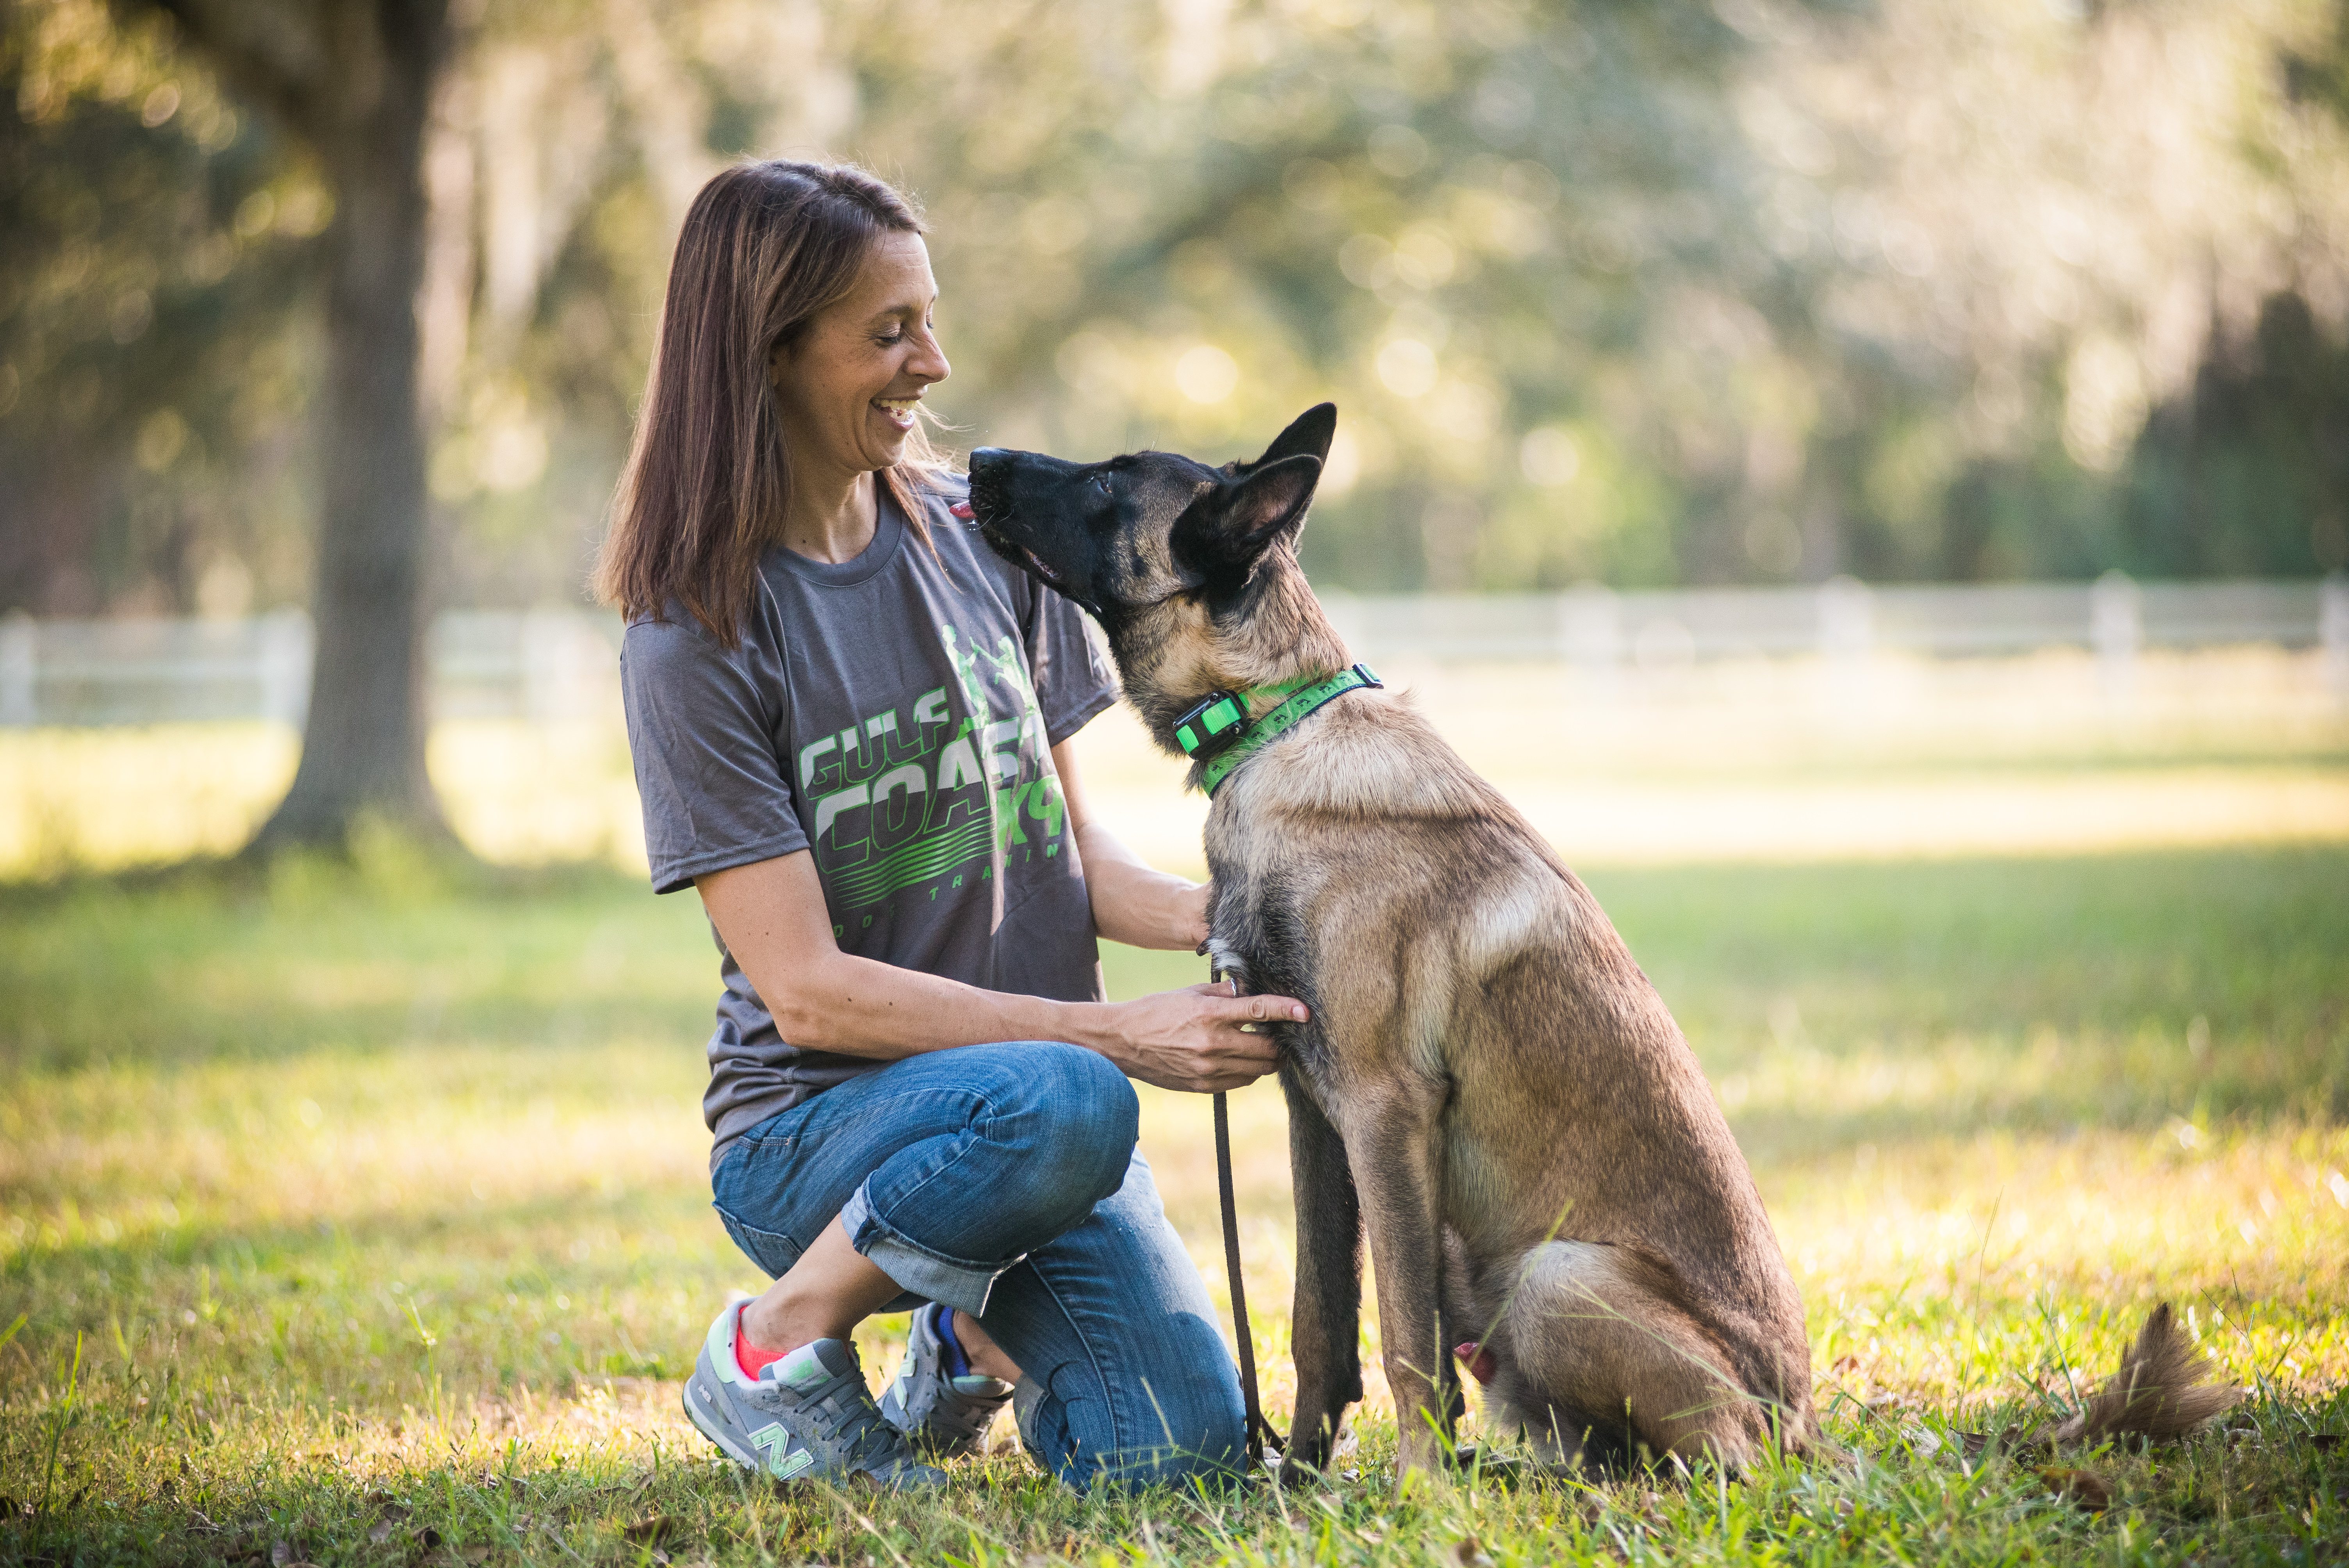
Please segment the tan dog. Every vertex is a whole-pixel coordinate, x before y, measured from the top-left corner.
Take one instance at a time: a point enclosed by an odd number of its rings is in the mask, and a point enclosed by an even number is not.
[[[1299,1388],[1288,1466],[1319,1467],[1361,1384],[1357,1348],[1362,1227],[1375,1260],[1385,1365],[1401,1429],[1400,1481],[1439,1462],[1459,1403],[1450,1349],[1475,1341],[1502,1430],[1518,1429],[1556,1463],[1634,1449],[1743,1464],[1771,1442],[1799,1451],[1816,1436],[1807,1344],[1798,1299],[1744,1161],[1681,1032],[1594,899],[1510,804],[1470,769],[1407,702],[1378,689],[1356,689],[1327,701],[1246,755],[1216,789],[1205,841],[1215,884],[1212,953],[1250,988],[1298,996],[1313,1009],[1309,1026],[1284,1026],[1281,1078],[1289,1104],[1298,1227],[1294,1347]],[[1166,748],[1210,694],[1233,693],[1259,733],[1291,686],[1347,670],[1350,660],[1298,568],[1294,547],[1335,423],[1327,404],[1303,416],[1255,463],[1217,469],[1161,452],[1080,466],[1030,453],[981,450],[971,458],[973,514],[995,548],[1090,608],[1106,631],[1129,699]]]

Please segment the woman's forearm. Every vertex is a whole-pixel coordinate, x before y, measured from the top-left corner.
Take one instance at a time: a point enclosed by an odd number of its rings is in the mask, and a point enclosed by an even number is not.
[[[1092,816],[1071,741],[1064,740],[1052,753],[1072,831],[1084,869],[1094,927],[1098,935],[1133,946],[1166,950],[1195,950],[1206,941],[1206,886],[1151,868]]]
[[[888,1060],[932,1050],[992,1040],[1055,1038],[1081,1044],[1087,1026],[1074,1012],[1083,1005],[987,991],[965,984],[843,953],[833,940],[822,890],[811,856],[803,852],[698,878],[697,885],[722,939],[773,1017],[782,1038],[802,1048]]]
[[[999,1041],[1052,1039],[1096,1050],[1132,1077],[1165,1088],[1199,1092],[1238,1087],[1271,1069],[1275,1060],[1271,1038],[1257,1026],[1274,1020],[1305,1021],[1306,1010],[1292,999],[1275,996],[1237,997],[1200,986],[1118,1003],[1069,1002],[994,992],[840,952],[833,938],[820,882],[810,853],[802,851],[700,877],[696,883],[721,938],[774,1018],[781,1037],[792,1046],[886,1061],[934,1050]]]
[[[1191,951],[1206,940],[1206,886],[1151,868],[1100,824],[1087,821],[1076,832],[1097,934],[1136,947]]]
[[[783,1038],[802,1047],[889,1061],[932,1050],[1002,1040],[1054,1039],[1097,1047],[1101,1028],[1084,1014],[1104,1011],[1102,1004],[1075,1004],[989,991],[835,951],[801,966],[780,997],[761,989]]]

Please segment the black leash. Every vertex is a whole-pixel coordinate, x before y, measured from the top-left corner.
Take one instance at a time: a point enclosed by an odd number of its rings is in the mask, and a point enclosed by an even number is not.
[[[1262,1414],[1249,1320],[1242,1278],[1226,1094],[1214,1094],[1214,1125],[1224,1243],[1246,1417],[1247,1451],[1251,1472],[1262,1464],[1266,1437],[1278,1440]]]
[[[1252,1336],[1242,1276],[1226,1097],[1220,1090],[1214,1095],[1214,1128],[1223,1238],[1245,1411],[1247,1452],[1251,1473],[1261,1466],[1268,1440],[1278,1450],[1281,1439],[1263,1415],[1254,1356]]]

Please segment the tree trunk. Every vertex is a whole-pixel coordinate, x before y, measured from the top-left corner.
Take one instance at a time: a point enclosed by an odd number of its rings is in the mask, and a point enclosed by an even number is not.
[[[437,834],[442,820],[425,770],[426,696],[423,655],[423,580],[429,544],[425,441],[419,411],[417,293],[422,276],[427,205],[421,178],[422,137],[431,83],[422,71],[387,85],[372,134],[348,138],[330,160],[338,204],[328,239],[327,372],[321,423],[323,492],[314,597],[316,657],[301,760],[291,790],[261,831],[256,848],[292,842],[339,844],[362,813]]]
[[[264,101],[319,158],[333,184],[336,211],[328,232],[327,371],[319,428],[323,480],[313,607],[316,653],[302,756],[291,790],[254,840],[257,851],[298,843],[342,847],[357,821],[369,816],[438,838],[447,832],[423,764],[426,720],[422,635],[428,531],[425,438],[419,409],[418,294],[423,271],[428,206],[422,171],[423,137],[436,83],[449,51],[448,0],[150,0],[174,17],[231,81]]]

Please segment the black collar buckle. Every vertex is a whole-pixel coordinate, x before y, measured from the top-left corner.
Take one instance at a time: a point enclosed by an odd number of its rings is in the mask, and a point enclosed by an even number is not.
[[[1195,760],[1210,758],[1227,748],[1246,732],[1249,723],[1245,707],[1235,694],[1221,690],[1211,692],[1174,720],[1174,736],[1185,755]]]

